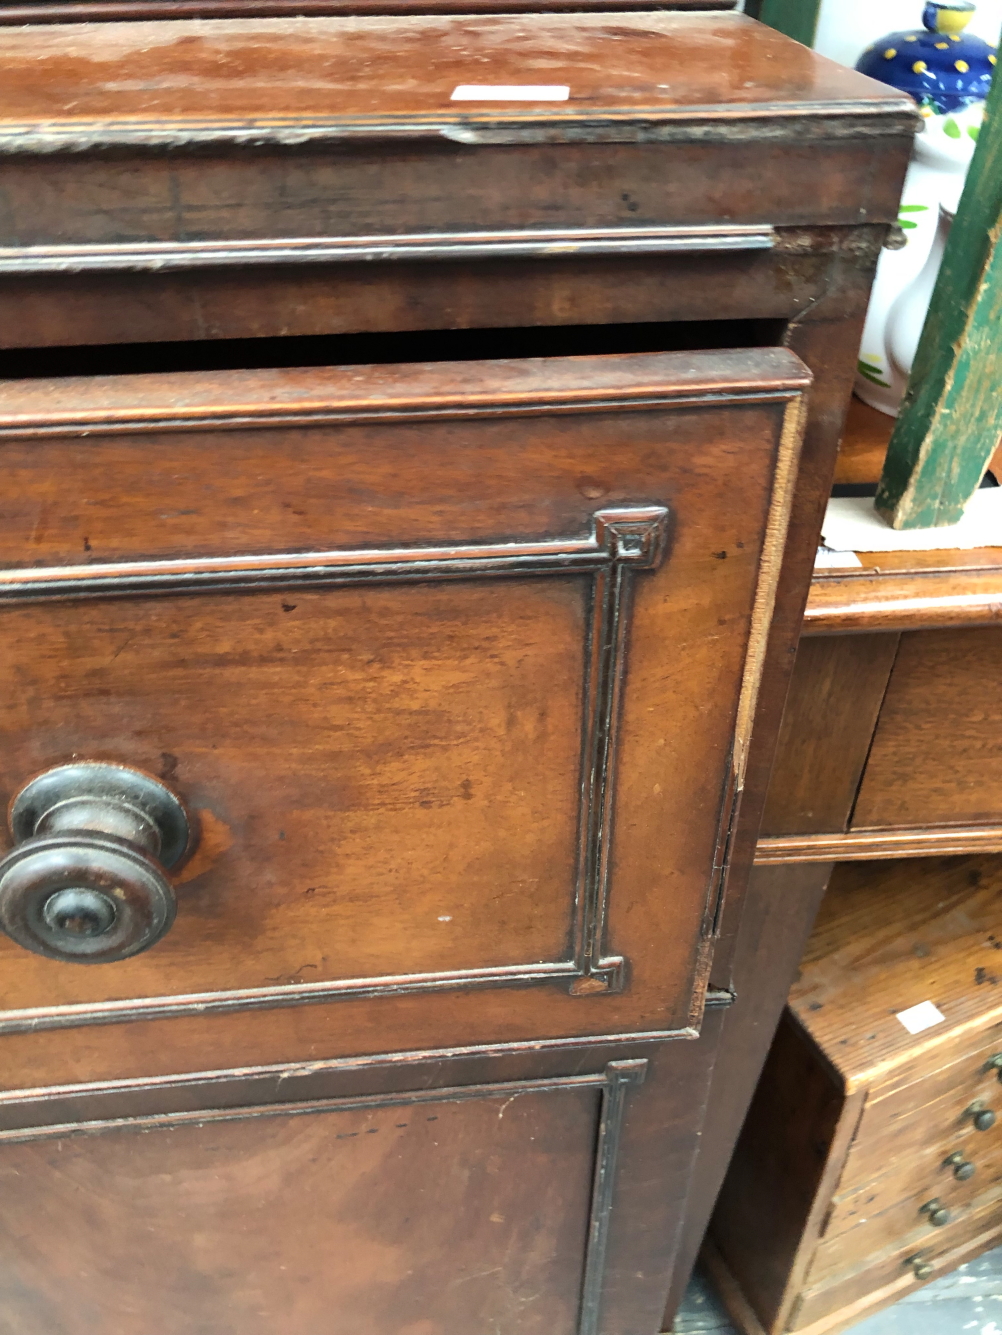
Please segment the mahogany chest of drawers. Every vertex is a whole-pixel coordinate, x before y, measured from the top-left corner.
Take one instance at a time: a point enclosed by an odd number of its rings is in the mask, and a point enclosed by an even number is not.
[[[42,26],[10,30],[0,104],[0,320],[9,376],[0,389],[3,675],[0,786],[12,807],[1,881],[0,1170],[9,1184],[0,1231],[5,1313],[21,1335],[304,1335],[320,1328],[369,1335],[653,1335],[687,1255],[678,1246],[743,892],[873,266],[895,208],[915,118],[906,102],[734,14],[240,20]],[[561,102],[453,99],[459,85],[564,87]]]

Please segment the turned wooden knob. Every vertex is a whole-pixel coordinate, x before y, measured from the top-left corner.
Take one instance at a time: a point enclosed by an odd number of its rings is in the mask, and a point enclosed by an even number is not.
[[[67,962],[96,963],[120,960],[149,948],[168,931],[175,917],[176,899],[165,871],[182,859],[191,836],[188,818],[178,798],[160,782],[135,770],[105,763],[79,763],[51,769],[30,782],[16,795],[10,810],[10,827],[16,846],[0,862],[0,927],[17,943],[41,955]]]

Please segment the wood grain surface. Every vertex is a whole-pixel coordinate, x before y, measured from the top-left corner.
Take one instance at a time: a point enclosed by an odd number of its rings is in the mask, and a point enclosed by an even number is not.
[[[802,639],[784,716],[762,829],[763,837],[797,833],[836,832],[847,828],[897,650],[898,636],[892,634]]]
[[[411,15],[460,12],[465,13],[573,12],[639,10],[646,6],[638,0],[64,0],[63,4],[42,0],[38,3],[7,3],[0,4],[0,25],[19,25],[29,23],[78,23],[95,21],[212,18],[303,16]],[[724,10],[735,7],[737,0],[658,0],[657,10]],[[653,0],[647,0],[647,7],[654,8]]]
[[[689,120],[697,108],[709,112],[768,104],[775,117],[788,109],[804,132],[804,119],[899,113],[902,129],[915,121],[904,97],[736,15],[675,16],[668,13],[623,15],[537,15],[531,24],[516,16],[466,16],[317,19],[231,19],[206,25],[164,22],[21,28],[5,40],[8,76],[0,101],[1,132],[43,121],[54,134],[57,123],[104,122],[100,135],[143,126],[134,109],[124,111],[119,78],[143,79],[155,70],[158,83],[145,89],[139,116],[159,121],[264,118],[264,129],[278,130],[283,117],[347,123],[359,117],[395,125],[411,136],[426,117],[469,126],[542,119],[557,123],[600,111],[626,116],[635,107],[646,120]],[[522,85],[530,68],[536,84],[569,84],[572,94],[567,104],[462,105],[448,101],[458,83]],[[670,48],[679,80],[664,85],[662,59]],[[420,50],[420,78],[415,77],[415,52]],[[41,77],[43,67],[60,78]]]
[[[853,829],[907,825],[1002,823],[1002,757],[997,739],[1002,713],[998,700],[1002,674],[1002,630],[998,627],[904,634],[890,681],[852,821]]]
[[[6,1186],[0,1224],[5,1270],[5,1319],[26,1335],[89,1335],[98,1328],[120,1335],[273,1332],[278,1324],[292,1335],[347,1328],[437,1335],[466,1328],[517,1328],[536,1335],[575,1335],[590,1200],[598,1105],[596,1090],[507,1091],[491,1096],[341,1110],[303,1105],[271,1116],[245,1109],[243,1117],[209,1124],[99,1125],[87,1135],[1,1146],[0,1179]],[[440,1282],[447,1256],[449,1284]],[[32,1182],[27,1197],[17,1184]],[[60,1300],[72,1288],[72,1304]]]
[[[951,1045],[967,1041],[991,1023],[999,1004],[997,993],[1002,970],[996,968],[998,925],[996,907],[1002,868],[991,856],[841,866],[829,889],[803,960],[801,976],[790,992],[790,1006],[800,1022],[838,1068],[849,1089],[886,1082],[896,1062],[922,1054],[930,1071],[952,1056]],[[946,1018],[945,1025],[932,1028],[918,1042],[896,1018],[896,1013],[926,1000],[932,1000]]]
[[[346,1051],[379,1051],[380,1005],[416,988],[444,1016],[434,992],[536,983],[537,999],[508,992],[500,1030],[484,1011],[483,1038],[689,1028],[699,1015],[720,875],[717,853],[742,774],[785,522],[806,372],[788,352],[771,350],[492,367],[466,366],[469,393],[456,392],[445,366],[345,370],[354,405],[329,371],[266,374],[259,383],[237,373],[74,383],[10,382],[4,460],[15,477],[6,560],[31,563],[21,579],[8,567],[6,625],[20,649],[9,661],[4,789],[12,795],[29,776],[75,755],[114,759],[164,776],[202,821],[201,851],[181,874],[181,918],[159,949],[108,970],[81,970],[7,946],[6,1027],[87,1022],[180,1011],[373,997],[370,1021],[350,1020]],[[405,577],[393,564],[345,587],[303,588],[294,570],[282,591],[187,592],[195,557],[330,550],[447,550],[478,542],[545,556],[548,541],[588,539],[597,508],[631,501],[668,506],[674,536],[663,566],[636,572],[632,623],[623,603],[621,648],[598,648],[595,578],[560,556],[535,577]],[[151,559],[164,585],[156,597],[113,597],[132,556]],[[609,770],[592,772],[590,735],[621,716]],[[596,703],[600,672],[588,655],[619,653],[608,707]],[[746,478],[740,514],[727,504],[728,459],[740,457]],[[448,1047],[477,1029],[469,1006],[432,1040]],[[592,953],[623,962],[618,982],[587,972]],[[576,944],[576,925],[594,895],[595,945]],[[429,1046],[400,1016],[393,1033],[399,1046]],[[589,829],[610,828],[592,872]],[[641,905],[672,906],[661,933]],[[572,990],[554,1005],[549,986],[562,974]],[[37,576],[63,579],[48,602]],[[671,730],[651,733],[652,715],[671,720]],[[75,596],[99,575],[99,596]]]

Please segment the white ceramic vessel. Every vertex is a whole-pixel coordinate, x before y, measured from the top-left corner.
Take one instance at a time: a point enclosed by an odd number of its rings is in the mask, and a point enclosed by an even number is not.
[[[861,344],[855,390],[858,397],[884,412],[896,416],[902,399],[942,259],[950,222],[955,213],[975,144],[967,130],[981,125],[983,102],[950,117],[927,117],[924,134],[919,135],[904,189],[899,214],[905,243],[899,250],[884,250],[879,261]],[[945,133],[944,124],[949,118],[961,128],[960,138]]]
[[[866,403],[895,416],[902,399],[942,258],[950,222],[958,204],[984,112],[983,100],[939,115],[931,105],[923,105],[924,132],[917,136],[912,163],[906,179],[899,216],[904,243],[900,249],[883,251],[878,267],[859,357],[856,392]],[[850,66],[897,26],[908,30],[923,13],[923,0],[823,0],[815,46],[823,54]],[[981,0],[965,32],[996,45],[1002,28],[1002,0]]]

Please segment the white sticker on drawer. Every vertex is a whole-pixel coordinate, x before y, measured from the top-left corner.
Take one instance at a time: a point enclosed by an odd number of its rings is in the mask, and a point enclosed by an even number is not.
[[[931,1001],[925,1001],[896,1014],[897,1018],[910,1034],[917,1034],[944,1021],[945,1017]]]
[[[452,91],[451,100],[488,101],[565,101],[569,99],[570,86],[550,85],[459,85]]]

